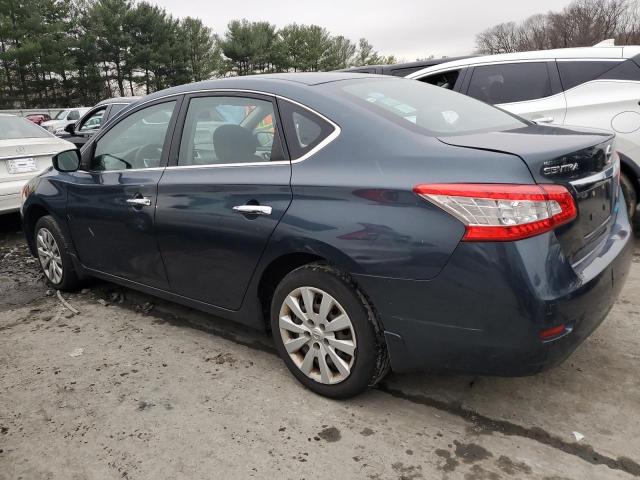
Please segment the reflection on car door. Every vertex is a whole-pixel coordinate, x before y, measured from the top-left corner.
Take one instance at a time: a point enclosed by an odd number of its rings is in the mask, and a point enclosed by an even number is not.
[[[135,110],[98,137],[83,153],[83,171],[75,172],[73,184],[69,185],[67,211],[73,241],[81,263],[88,268],[158,288],[167,289],[168,285],[157,244],[154,229],[154,216],[157,192],[157,185],[166,164],[172,131],[176,120],[180,100],[172,99]]]
[[[516,114],[533,121],[543,124],[563,125],[566,112],[566,103],[564,95],[560,86],[558,74],[555,62],[539,61],[535,62],[522,62],[502,64],[491,64],[474,66],[467,91],[468,95]]]
[[[159,184],[156,217],[157,237],[172,291],[186,297],[232,310],[239,309],[245,291],[268,240],[290,203],[292,197],[290,185],[291,166],[284,151],[275,100],[267,96],[220,94],[195,95],[185,100],[180,117],[181,136],[176,134],[170,158],[177,157],[177,162],[167,168]]]

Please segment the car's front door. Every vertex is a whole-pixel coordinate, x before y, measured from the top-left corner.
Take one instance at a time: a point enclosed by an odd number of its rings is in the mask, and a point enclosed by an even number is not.
[[[83,265],[91,269],[154,287],[166,289],[168,284],[154,233],[154,217],[156,204],[157,186],[166,164],[171,137],[177,116],[179,99],[174,98],[136,109],[116,123],[83,150],[83,169],[75,173],[74,183],[68,186],[67,214],[75,248]]]
[[[226,93],[217,95],[209,93],[185,99],[170,156],[177,160],[167,168],[159,184],[156,214],[157,237],[172,291],[186,297],[229,309],[238,309],[254,270],[271,235],[291,202],[292,195],[290,186],[291,166],[284,148],[275,99],[270,96]]]
[[[467,91],[467,95],[499,107],[537,123],[562,125],[566,114],[566,102],[560,84],[555,62],[538,61],[498,64],[478,65],[473,68]]]

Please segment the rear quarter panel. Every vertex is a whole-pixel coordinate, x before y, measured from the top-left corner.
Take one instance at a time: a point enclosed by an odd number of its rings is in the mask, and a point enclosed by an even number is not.
[[[449,259],[464,233],[464,226],[456,219],[413,193],[412,188],[420,183],[478,182],[533,183],[531,174],[520,159],[512,155],[448,146],[435,139],[408,131],[387,120],[367,117],[365,121],[352,121],[337,115],[332,118],[343,129],[338,138],[314,156],[292,166],[293,201],[273,235],[264,259],[265,263],[283,253],[306,252],[325,258],[348,272],[367,275],[412,279],[430,279],[437,275]],[[360,107],[353,107],[349,113],[357,118]]]

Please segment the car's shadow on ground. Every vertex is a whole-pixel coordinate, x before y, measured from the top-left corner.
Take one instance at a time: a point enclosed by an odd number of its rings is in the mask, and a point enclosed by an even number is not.
[[[0,236],[8,234],[13,235],[19,234],[21,229],[21,222],[19,213],[11,213],[9,214],[0,215]]]

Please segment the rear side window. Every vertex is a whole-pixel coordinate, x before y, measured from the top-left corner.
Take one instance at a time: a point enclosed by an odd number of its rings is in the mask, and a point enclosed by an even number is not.
[[[295,160],[308,153],[316,147],[334,131],[334,127],[324,119],[304,108],[282,99],[279,104],[283,122],[284,131],[291,158]]]
[[[558,61],[558,67],[564,91],[582,84],[596,79],[606,72],[619,65],[619,62],[605,61]]]
[[[546,62],[522,62],[520,63],[478,66],[474,68],[468,91],[468,95],[489,104],[501,104],[539,99],[552,95],[551,83]]]
[[[420,78],[419,80],[426,83],[451,90],[453,90],[459,76],[461,70],[452,70],[454,71],[449,71],[437,73],[429,76]]]
[[[609,70],[599,77],[601,79],[628,80],[626,81],[640,81],[640,68],[634,60],[637,60],[637,56],[636,58],[627,60],[621,63],[619,63],[613,68]]]
[[[178,164],[182,166],[266,162],[283,160],[283,156],[274,105],[270,100],[235,96],[214,96],[210,97],[197,97],[190,100],[182,134]]]

